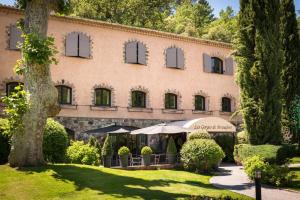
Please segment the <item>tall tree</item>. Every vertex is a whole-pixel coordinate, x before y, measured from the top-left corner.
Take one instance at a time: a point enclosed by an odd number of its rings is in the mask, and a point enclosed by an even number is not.
[[[249,135],[250,142],[253,144],[266,144],[264,143],[279,144],[281,141],[281,112],[282,108],[281,101],[281,88],[280,83],[282,55],[281,52],[279,28],[280,12],[280,0],[240,0],[240,11],[238,19],[238,36],[236,44],[236,51],[235,55],[238,66],[238,80],[241,90],[241,107],[246,130]]]
[[[283,93],[283,115],[285,119],[284,121],[289,123],[285,124],[291,129],[289,130],[293,133],[294,139],[298,137],[296,131],[292,118],[293,118],[292,113],[291,105],[297,95],[300,95],[300,45],[300,41],[298,33],[298,26],[296,16],[295,8],[293,0],[281,0],[281,40],[283,51],[283,69],[282,73]]]
[[[140,27],[150,28],[160,30],[164,30],[165,28],[164,19],[169,16],[174,6],[175,2],[174,0],[154,0],[150,1],[146,0],[86,0],[70,0],[71,14],[82,17],[101,20],[106,21],[128,25]]]
[[[203,35],[204,28],[214,20],[213,11],[208,2],[205,0],[195,1],[187,0],[182,2],[176,6],[176,10],[174,15],[170,15],[166,20],[167,24],[167,29],[168,31],[183,35],[199,37]]]
[[[48,19],[50,12],[59,8],[66,2],[61,0],[18,0],[17,5],[25,8],[24,24],[23,29],[25,39],[22,49],[22,65],[25,91],[28,93],[27,100],[29,106],[27,111],[22,118],[23,120],[23,128],[13,134],[11,152],[9,156],[9,164],[12,166],[35,166],[44,164],[43,151],[42,152],[43,133],[47,117],[56,115],[59,110],[57,103],[57,91],[51,79],[50,67],[52,50],[48,48],[49,41],[47,37]],[[25,50],[24,46],[28,48]]]
[[[237,18],[234,14],[234,12],[232,8],[227,6],[226,10],[221,10],[219,16],[220,14],[220,17],[214,21],[209,24],[204,30],[205,34],[201,38],[207,39],[220,41],[225,42],[233,42],[235,34],[236,34],[237,30]]]

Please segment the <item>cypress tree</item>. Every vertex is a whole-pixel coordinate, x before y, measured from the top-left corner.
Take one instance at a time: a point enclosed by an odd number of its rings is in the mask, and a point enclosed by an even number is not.
[[[238,80],[241,90],[241,107],[246,131],[252,144],[266,144],[264,143],[279,144],[281,141],[281,87],[280,83],[281,67],[281,50],[279,28],[279,12],[280,4],[279,0],[240,0],[240,11],[238,19],[238,35],[236,43],[236,59],[238,66]]]
[[[280,22],[281,34],[281,40],[283,51],[283,67],[282,74],[283,96],[283,112],[284,122],[289,122],[284,125],[288,126],[293,134],[293,138],[296,139],[297,135],[295,127],[295,123],[293,123],[293,110],[291,106],[296,97],[296,95],[300,95],[300,57],[299,59],[300,51],[300,42],[298,33],[297,28],[297,20],[295,11],[294,0],[281,0],[281,18]]]

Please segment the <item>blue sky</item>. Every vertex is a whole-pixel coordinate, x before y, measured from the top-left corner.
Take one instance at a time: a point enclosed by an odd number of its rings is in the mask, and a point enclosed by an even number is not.
[[[213,9],[214,7],[214,12],[215,16],[219,16],[218,15],[220,11],[220,10],[226,8],[227,6],[231,6],[235,11],[237,13],[239,9],[239,0],[208,0],[208,1],[212,7]],[[13,5],[14,4],[14,0],[0,0],[0,3],[9,5]],[[300,10],[300,0],[294,0],[295,2],[295,4],[296,10]]]

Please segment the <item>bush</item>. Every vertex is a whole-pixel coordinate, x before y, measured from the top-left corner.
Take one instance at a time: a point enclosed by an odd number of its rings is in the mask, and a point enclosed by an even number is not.
[[[152,149],[148,146],[144,146],[141,151],[141,154],[144,155],[148,155],[153,153]]]
[[[267,162],[262,157],[258,156],[248,157],[244,162],[244,165],[245,171],[249,178],[253,180],[254,178],[255,170],[260,169],[261,171],[261,181],[264,183],[276,186],[285,186],[291,183],[292,179],[295,178],[295,174],[290,172],[288,167],[286,165],[282,166],[276,165],[271,165]]]
[[[123,155],[128,155],[130,152],[129,148],[125,146],[122,146],[118,151],[118,155],[122,156]]]
[[[8,157],[10,152],[10,141],[11,135],[9,131],[9,124],[7,119],[0,119],[0,164],[4,164],[8,161]]]
[[[112,156],[113,154],[113,149],[112,145],[111,136],[107,135],[107,136],[103,145],[102,150],[102,156]]]
[[[293,158],[293,157],[297,156],[298,149],[298,145],[296,144],[284,144],[278,149],[276,157],[276,161],[278,164],[282,164],[286,163],[289,159],[289,158]]]
[[[188,134],[188,138],[187,138],[188,140],[199,139],[211,139],[211,137],[209,133],[205,130],[197,129],[199,130],[196,130]]]
[[[196,171],[208,171],[210,170],[225,156],[224,153],[219,145],[217,145],[215,141],[207,139],[195,139],[193,140],[188,140],[183,146],[180,153],[181,157],[181,161],[182,161],[185,169]]]
[[[99,159],[100,155],[97,153],[97,149],[94,147],[89,146],[88,144],[84,144],[84,142],[82,141],[75,141],[77,142],[72,142],[71,146],[68,147],[67,152],[67,158],[69,162],[78,164],[95,165],[99,165]]]
[[[67,148],[69,143],[67,133],[62,125],[54,120],[49,118],[47,121],[44,132],[43,141],[43,149],[44,157],[46,161],[55,163],[60,162],[64,162]]]
[[[165,153],[170,154],[177,154],[177,150],[176,145],[172,136],[171,138],[170,136],[167,147],[167,152]]]
[[[247,133],[244,131],[240,131],[242,132],[237,133],[237,143],[240,144],[248,144],[249,143],[249,139]]]
[[[233,154],[234,148],[235,143],[234,138],[232,135],[217,135],[214,139],[216,142],[222,149],[225,153],[225,159],[224,157],[223,161],[231,162],[234,162]]]
[[[277,152],[280,147],[281,146],[269,145],[257,145],[243,144],[239,144],[234,146],[234,158],[237,163],[243,163],[243,162],[246,158],[251,157],[257,155],[265,159],[265,161],[270,162],[268,163],[272,164],[276,163],[276,158]]]
[[[101,152],[101,146],[98,140],[93,136],[92,135],[89,139],[88,144],[93,147],[97,148],[97,151],[100,156]]]

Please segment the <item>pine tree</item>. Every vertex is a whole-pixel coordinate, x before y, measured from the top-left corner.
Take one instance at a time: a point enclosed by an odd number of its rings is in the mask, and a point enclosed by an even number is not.
[[[293,0],[281,0],[281,22],[280,26],[281,30],[281,40],[283,51],[283,68],[282,73],[283,95],[283,113],[284,121],[289,123],[286,124],[290,129],[293,134],[295,140],[297,137],[292,118],[292,113],[291,105],[297,95],[300,95],[300,57],[300,42],[298,33],[297,28],[297,22],[294,3]]]
[[[279,30],[279,11],[280,4],[279,0],[241,0],[240,11],[238,19],[238,38],[236,42],[236,59],[238,66],[238,80],[241,90],[241,107],[246,130],[249,136],[251,144],[264,144],[266,143],[277,144],[281,142],[281,87],[280,83],[281,67],[281,47],[279,41],[280,37]]]

